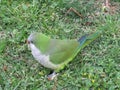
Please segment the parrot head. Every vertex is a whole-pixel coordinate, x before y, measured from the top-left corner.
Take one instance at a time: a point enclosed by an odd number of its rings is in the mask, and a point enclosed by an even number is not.
[[[32,33],[32,35],[31,33],[26,42],[28,44],[33,43],[34,39],[34,34],[36,33]]]

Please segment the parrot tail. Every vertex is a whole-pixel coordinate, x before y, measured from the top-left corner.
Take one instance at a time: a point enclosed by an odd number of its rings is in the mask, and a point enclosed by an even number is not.
[[[79,47],[82,48],[83,48],[88,45],[102,34],[102,30],[101,30],[99,31],[98,31],[92,34],[87,34],[78,39],[79,44],[80,43]]]

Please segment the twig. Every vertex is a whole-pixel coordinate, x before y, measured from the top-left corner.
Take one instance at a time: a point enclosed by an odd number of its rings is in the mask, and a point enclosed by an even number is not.
[[[71,11],[72,11],[78,15],[79,17],[83,18],[83,17],[78,11],[71,7],[66,13],[65,16]]]

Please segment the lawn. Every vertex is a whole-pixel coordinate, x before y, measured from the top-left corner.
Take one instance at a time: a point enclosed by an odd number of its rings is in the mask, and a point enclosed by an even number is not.
[[[106,11],[102,5],[104,0],[0,0],[0,90],[59,90],[120,90],[120,0],[111,0],[111,8]],[[89,34],[93,33],[98,30],[104,30],[104,33],[100,37],[80,51],[78,55],[62,70],[60,71],[58,76],[57,81],[48,81],[46,77],[50,70],[40,65],[32,56],[30,51],[27,46],[26,41],[27,37],[29,36],[31,32],[41,32],[48,35],[52,38],[65,39],[73,39],[78,38],[85,34]],[[78,11],[81,17],[72,11],[66,13],[71,7]]]

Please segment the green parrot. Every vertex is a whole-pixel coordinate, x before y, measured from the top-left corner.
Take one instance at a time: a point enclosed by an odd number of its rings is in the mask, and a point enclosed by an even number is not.
[[[42,33],[35,32],[30,34],[30,35],[27,40],[28,46],[29,47],[34,58],[42,65],[47,68],[50,68],[53,72],[48,75],[48,79],[51,80],[52,80],[59,74],[55,73],[58,72],[66,66],[77,54],[80,50],[97,38],[101,35],[102,31],[98,31],[90,35],[84,35],[80,38],[78,40],[76,39],[68,39],[70,40],[66,39],[61,40],[59,39],[53,39],[46,35]]]

